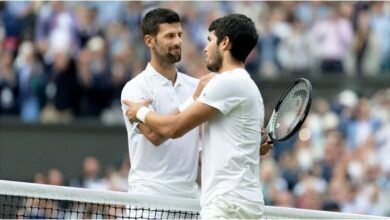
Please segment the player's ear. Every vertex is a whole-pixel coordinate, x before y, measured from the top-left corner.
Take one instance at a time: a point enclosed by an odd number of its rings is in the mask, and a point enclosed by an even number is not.
[[[149,48],[152,48],[154,45],[155,40],[153,36],[151,35],[145,35],[144,38],[145,45]]]
[[[229,37],[225,36],[223,40],[222,40],[220,44],[221,44],[223,50],[230,50],[231,48],[231,42]]]

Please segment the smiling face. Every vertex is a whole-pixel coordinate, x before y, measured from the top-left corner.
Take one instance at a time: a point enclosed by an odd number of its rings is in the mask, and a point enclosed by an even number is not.
[[[204,50],[206,57],[206,65],[209,70],[213,72],[219,72],[222,66],[222,63],[223,59],[222,54],[217,43],[217,38],[215,34],[215,31],[213,31],[209,33],[208,38],[208,42]]]
[[[181,59],[182,29],[180,23],[164,23],[159,25],[159,30],[156,36],[148,35],[149,41],[148,45],[158,60],[160,60],[163,62],[172,64],[180,61]]]

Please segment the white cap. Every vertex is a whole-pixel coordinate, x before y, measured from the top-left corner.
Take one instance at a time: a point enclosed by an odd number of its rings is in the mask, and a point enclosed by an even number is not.
[[[338,99],[340,104],[350,108],[355,106],[356,105],[358,101],[358,97],[356,93],[351,90],[345,90],[341,92]]]

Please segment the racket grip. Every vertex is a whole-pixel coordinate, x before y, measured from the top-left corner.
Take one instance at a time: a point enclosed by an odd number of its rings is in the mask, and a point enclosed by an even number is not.
[[[262,145],[266,143],[269,144],[273,144],[273,141],[269,140],[269,141],[262,140],[261,142],[261,146]]]
[[[267,138],[262,138],[261,143],[261,145],[266,143],[269,144],[273,144],[273,141],[272,140],[268,140],[267,142]],[[268,134],[267,137],[269,137]]]
[[[264,130],[262,130],[261,141],[261,145],[265,143],[268,138],[270,137],[269,134],[269,124],[270,124],[269,122]],[[268,141],[268,144],[270,144],[270,141]]]
[[[265,143],[266,141],[266,140],[262,138],[261,141],[261,145]]]

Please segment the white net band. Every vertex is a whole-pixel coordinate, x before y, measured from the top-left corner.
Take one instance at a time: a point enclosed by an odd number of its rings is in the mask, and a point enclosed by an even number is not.
[[[147,219],[199,219],[200,204],[198,200],[151,196],[147,196],[140,194],[118,192],[102,191],[69,187],[47,185],[7,181],[0,180],[0,218],[88,218],[92,219],[96,218]],[[340,213],[311,210],[266,206],[263,219],[389,219],[384,217]]]

